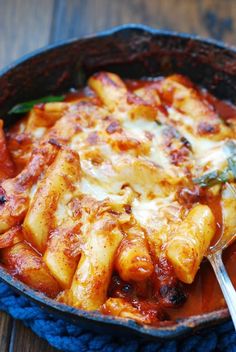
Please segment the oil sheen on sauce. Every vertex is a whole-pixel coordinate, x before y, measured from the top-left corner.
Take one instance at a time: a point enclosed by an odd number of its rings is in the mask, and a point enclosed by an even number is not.
[[[185,317],[202,314],[222,309],[226,307],[226,304],[215,276],[212,268],[207,259],[204,259],[192,285],[184,285],[188,297],[185,303],[177,308],[165,308],[166,311],[170,320],[180,319]],[[236,118],[236,107],[231,104],[231,103],[219,100],[206,91],[204,89],[202,92],[206,98],[224,120],[228,121]],[[204,204],[207,204],[213,212],[216,219],[216,233],[212,243],[213,246],[220,237],[222,232],[222,217],[219,197],[207,198],[203,196],[200,201]],[[223,260],[230,277],[236,289],[236,242],[224,251],[223,256]],[[154,81],[142,80],[126,80],[126,85],[130,91],[143,87]],[[75,91],[69,92],[66,97],[65,101],[72,101],[82,96],[80,92]],[[160,78],[155,80],[157,85]],[[86,94],[92,94],[92,92],[86,92]]]
[[[206,258],[204,259],[192,285],[184,285],[188,297],[186,301],[182,306],[175,308],[165,308],[168,314],[170,320],[180,319],[188,316],[197,315],[218,310],[226,306],[223,296],[212,269]],[[229,103],[218,100],[207,92],[204,91],[205,98],[212,104],[221,117],[227,121],[236,118],[236,108]],[[216,219],[217,226],[216,229],[216,234],[212,244],[213,244],[220,238],[222,230],[222,217],[219,197],[206,198],[203,193],[200,200],[202,204],[207,204],[212,210]],[[226,268],[236,289],[236,242],[224,251],[223,258]],[[147,81],[131,81],[127,80],[126,83],[128,87],[131,91],[150,83]],[[83,96],[85,92],[73,90],[66,95],[65,101],[73,101]],[[88,95],[93,96],[93,92],[88,89],[85,94]],[[125,289],[129,291],[129,285],[126,285]],[[158,86],[158,79],[156,83]]]

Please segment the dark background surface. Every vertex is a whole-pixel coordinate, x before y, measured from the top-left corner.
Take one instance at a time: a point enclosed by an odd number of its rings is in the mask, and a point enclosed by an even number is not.
[[[205,37],[215,38],[236,46],[236,0],[230,0],[66,0],[0,0],[0,69],[21,56],[37,48],[69,38],[78,37],[125,23],[142,23],[153,27],[198,34]],[[0,352],[52,352],[56,350],[40,339],[19,322],[12,319],[4,313],[0,313]]]

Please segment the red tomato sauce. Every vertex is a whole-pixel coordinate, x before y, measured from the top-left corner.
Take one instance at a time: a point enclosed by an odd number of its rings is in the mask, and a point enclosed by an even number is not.
[[[174,309],[164,302],[160,296],[155,296],[153,286],[160,288],[161,281],[165,282],[165,274],[168,279],[165,283],[164,289],[168,289],[173,283],[175,279],[171,272],[171,268],[168,267],[168,263],[156,263],[155,276],[151,278],[152,284],[149,281],[140,283],[127,283],[121,280],[118,274],[114,273],[109,288],[108,296],[113,297],[125,298],[141,311],[147,314],[156,314],[158,320],[173,320],[214,311],[227,307],[212,269],[206,258],[204,259],[192,285],[182,284],[177,293],[179,302]],[[192,197],[198,197],[200,203],[206,204],[211,208],[216,220],[216,232],[212,244],[216,243],[222,233],[222,216],[219,196],[215,197],[205,196],[204,191],[199,194],[193,192]],[[205,90],[200,93],[211,104],[220,117],[226,121],[236,118],[236,107],[228,102],[220,101]],[[236,289],[236,242],[224,251],[223,258],[226,268]],[[154,80],[126,80],[126,85],[131,92],[142,87],[150,85],[158,87],[159,78]],[[65,101],[72,102],[79,98],[89,96],[93,97],[94,93],[88,87],[80,91],[72,90],[65,96]],[[182,299],[182,290],[187,299]],[[10,130],[14,131],[14,127]]]

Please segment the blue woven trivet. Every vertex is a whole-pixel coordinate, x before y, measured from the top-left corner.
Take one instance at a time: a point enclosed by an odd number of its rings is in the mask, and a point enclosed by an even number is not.
[[[236,352],[236,334],[234,331],[232,322],[228,322],[214,328],[208,329],[193,336],[177,341],[174,340],[166,342],[148,342],[138,338],[130,338],[130,339],[108,335],[102,335],[87,331],[45,312],[35,304],[23,297],[13,291],[4,284],[0,282],[0,310],[4,311],[11,315],[13,318],[21,320],[25,325],[33,330],[37,335],[46,340],[54,347],[67,352],[144,352],[202,352],[218,351],[227,352]]]

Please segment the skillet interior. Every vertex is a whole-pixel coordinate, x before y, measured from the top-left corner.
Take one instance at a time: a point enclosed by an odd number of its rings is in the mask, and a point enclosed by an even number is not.
[[[82,39],[76,39],[43,49],[24,57],[0,72],[0,113],[7,125],[14,123],[15,118],[6,114],[9,108],[20,102],[51,94],[63,92],[72,87],[82,86],[85,82],[87,77],[94,72],[101,70],[113,71],[125,78],[139,78],[145,76],[157,76],[178,73],[186,75],[194,82],[201,85],[221,99],[227,99],[234,103],[236,102],[236,50],[214,41],[204,40],[194,36],[155,30],[144,26],[128,25],[113,29],[109,31]],[[132,321],[124,321],[117,318],[79,310],[60,304],[33,290],[9,275],[4,269],[0,267],[0,279],[50,311],[60,315],[74,323],[78,323],[87,328],[93,328],[100,332],[127,333],[133,332],[152,337],[167,339],[190,333],[198,329],[215,324],[228,318],[228,310],[224,310],[182,320],[170,326],[157,328],[146,326],[141,326]]]

